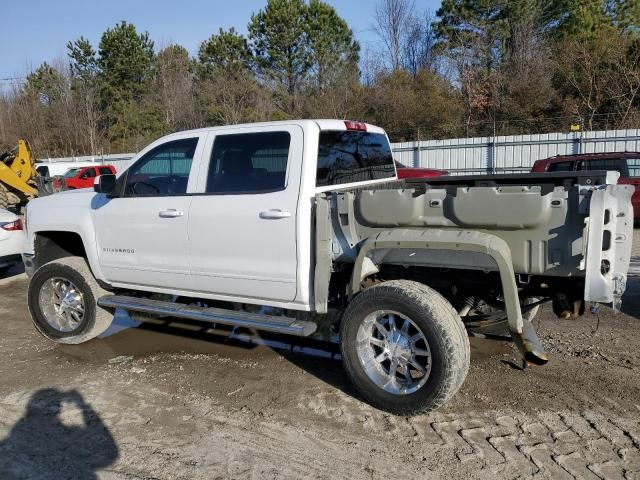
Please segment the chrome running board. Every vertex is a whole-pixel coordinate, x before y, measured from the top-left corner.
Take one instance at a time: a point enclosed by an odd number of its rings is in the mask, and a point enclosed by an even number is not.
[[[276,316],[210,307],[201,307],[136,297],[113,295],[105,295],[98,300],[98,305],[104,308],[118,309],[149,314],[155,316],[165,316],[234,326],[304,337],[309,336],[316,331],[317,325],[313,322],[282,316]]]

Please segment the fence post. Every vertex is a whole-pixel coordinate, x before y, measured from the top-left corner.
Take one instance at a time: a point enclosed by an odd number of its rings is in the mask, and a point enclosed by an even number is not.
[[[581,154],[582,152],[582,137],[581,132],[574,132],[574,136],[572,148],[572,153],[575,154]]]
[[[491,174],[494,172],[495,154],[495,141],[489,141],[487,144],[487,163],[486,168],[487,174]]]

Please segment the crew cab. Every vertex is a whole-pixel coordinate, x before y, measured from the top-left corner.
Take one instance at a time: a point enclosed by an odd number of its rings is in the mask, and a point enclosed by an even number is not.
[[[563,172],[546,174],[442,177],[398,180],[387,135],[381,128],[358,122],[331,120],[301,120],[218,127],[171,134],[156,141],[140,152],[125,172],[97,177],[93,190],[67,191],[31,201],[26,212],[27,241],[23,257],[30,278],[28,305],[36,330],[53,341],[75,345],[95,338],[110,326],[116,308],[141,318],[172,317],[249,329],[330,340],[338,337],[345,371],[366,401],[394,413],[411,414],[432,410],[446,403],[462,385],[470,365],[469,335],[499,328],[514,340],[525,362],[542,364],[548,361],[532,321],[540,304],[548,300],[559,317],[580,316],[588,301],[594,309],[600,302],[618,307],[625,288],[632,238],[631,186],[617,184],[618,172]]]
[[[606,170],[619,172],[620,176],[618,183],[631,185],[635,188],[632,198],[632,203],[634,210],[634,218],[637,223],[640,219],[640,152],[600,152],[583,154],[561,155],[536,161],[531,169],[531,173],[542,172],[558,172]]]
[[[111,165],[95,165],[97,166],[92,166],[73,168],[70,169],[63,175],[61,180],[54,180],[54,187],[59,188],[73,189],[88,188],[92,188],[96,178],[107,173],[112,175],[116,173],[116,169]]]

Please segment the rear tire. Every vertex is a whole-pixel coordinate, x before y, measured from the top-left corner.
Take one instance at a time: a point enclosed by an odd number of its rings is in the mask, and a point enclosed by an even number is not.
[[[463,384],[469,367],[470,351],[468,337],[462,321],[448,301],[434,290],[420,283],[404,280],[394,280],[373,286],[355,297],[346,310],[341,324],[341,348],[345,369],[352,382],[368,403],[380,409],[403,415],[411,415],[432,411],[447,403]]]
[[[107,330],[113,319],[113,313],[98,306],[97,299],[110,293],[98,285],[85,259],[81,257],[66,257],[47,263],[37,270],[30,281],[28,293],[28,304],[34,326],[45,337],[55,342],[67,344],[79,344],[89,341]]]

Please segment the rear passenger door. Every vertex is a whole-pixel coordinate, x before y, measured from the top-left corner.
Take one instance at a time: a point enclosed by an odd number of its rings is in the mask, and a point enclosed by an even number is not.
[[[191,277],[191,290],[229,297],[238,297],[281,302],[294,301],[297,289],[297,209],[301,172],[303,146],[302,129],[298,126],[275,126],[246,129],[240,128],[221,131],[212,136],[206,151],[210,161],[203,159],[198,190],[200,194],[193,197],[190,211],[188,228]]]

